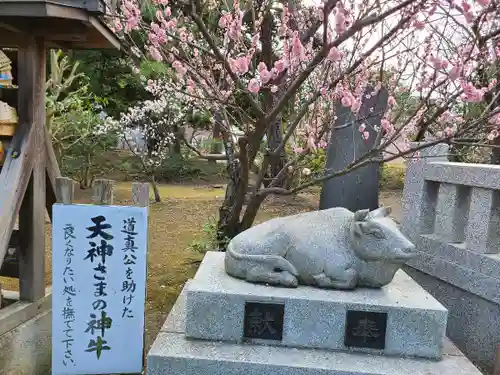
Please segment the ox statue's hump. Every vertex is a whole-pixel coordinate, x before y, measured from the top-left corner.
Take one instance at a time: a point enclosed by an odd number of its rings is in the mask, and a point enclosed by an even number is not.
[[[340,229],[344,229],[348,222],[353,221],[354,213],[342,207],[336,207],[328,209],[301,213],[289,216],[274,218],[254,226],[237,235],[233,239],[234,243],[241,241],[248,240],[257,241],[261,238],[267,236],[278,236],[283,233],[285,234],[302,235],[307,236],[313,234],[305,229],[312,229],[316,232],[322,229],[329,229],[333,231]]]

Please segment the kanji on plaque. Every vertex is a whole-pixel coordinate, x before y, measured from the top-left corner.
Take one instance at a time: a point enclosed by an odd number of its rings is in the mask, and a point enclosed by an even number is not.
[[[244,338],[249,339],[259,339],[281,341],[283,336],[284,304],[248,302],[245,304],[244,321]]]
[[[73,205],[55,204],[53,208],[53,239],[52,264],[53,274],[52,375],[123,373],[141,373],[143,364],[144,310],[145,299],[148,208],[144,207]]]
[[[348,310],[346,316],[345,338],[344,343],[346,347],[355,347],[377,349],[384,349],[385,347],[387,320],[387,313],[385,312],[364,311]]]

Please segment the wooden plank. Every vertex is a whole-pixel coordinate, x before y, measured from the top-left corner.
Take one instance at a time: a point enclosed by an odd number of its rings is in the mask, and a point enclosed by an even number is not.
[[[8,247],[8,251],[0,268],[0,276],[7,277],[15,278],[19,278],[19,262],[18,258],[20,242],[20,235],[18,230],[13,230]]]
[[[52,304],[52,292],[51,288],[47,288],[45,295],[40,299],[35,302],[30,302],[22,301],[16,302],[0,310],[0,336],[8,332],[39,314],[51,308]]]
[[[45,129],[45,93],[46,71],[46,51],[43,39],[29,38],[26,46],[22,46],[19,51],[19,93],[20,114],[25,113],[33,119],[34,145],[35,155],[32,174],[19,214],[19,228],[22,234],[21,238],[22,242],[19,253],[19,279],[20,301],[35,301],[45,296],[45,232],[46,186],[45,166],[46,162]]]
[[[59,19],[58,22],[50,22],[50,18],[49,20],[42,18],[31,18],[29,24],[24,18],[16,17],[17,18],[3,19],[0,23],[0,28],[13,32],[23,34],[28,34],[34,37],[39,37],[55,41],[85,41],[87,37],[88,28],[82,21],[78,21],[65,19]]]
[[[57,178],[61,177],[61,174],[55,154],[53,149],[51,137],[46,127],[44,127],[45,135],[46,159],[46,206],[49,218],[52,220],[52,206],[57,202],[56,189],[56,182]]]
[[[4,31],[5,29],[0,28],[0,48],[17,48],[24,43],[26,36],[25,34],[16,33],[8,31]],[[63,41],[51,41],[47,43],[47,48],[67,49],[71,49],[74,47],[73,45]]]
[[[5,277],[15,278],[19,278],[19,264],[17,258],[14,260],[9,259],[6,257],[0,269],[0,276]]]
[[[2,0],[0,10],[0,46],[15,47],[22,44],[23,38],[28,32],[33,36],[45,38],[47,46],[61,48],[79,49],[100,48],[111,49],[115,48],[120,49],[122,45],[119,39],[102,20],[83,9],[64,7],[54,4],[33,4],[29,6],[15,1],[9,4]]]
[[[93,189],[93,195],[92,199],[94,204],[99,205],[112,205],[114,197],[113,196],[113,187],[114,181],[110,180],[103,179],[99,179],[94,182]]]
[[[16,248],[20,246],[21,242],[21,236],[19,230],[13,230],[10,240],[9,245],[9,247],[14,248]]]
[[[496,347],[495,354],[495,358],[493,367],[493,371],[491,375],[500,375],[500,345],[497,345]]]
[[[72,204],[74,196],[74,182],[72,179],[65,177],[61,177],[56,179],[56,187],[57,197],[58,203],[67,204]]]
[[[17,124],[1,124],[0,122],[0,136],[13,136],[15,133],[15,131]]]
[[[134,182],[132,185],[132,200],[134,205],[141,207],[149,207],[149,184],[147,183],[140,183]]]
[[[119,50],[120,50],[122,45],[120,41],[116,36],[99,18],[91,16],[89,20],[92,25],[110,44],[112,46]]]
[[[132,196],[133,204],[140,207],[149,207],[150,200],[149,199],[149,183],[138,183],[134,182],[132,186]],[[143,340],[143,350],[142,367],[144,368],[147,360],[146,355],[147,355],[146,350],[146,336],[144,333]],[[147,302],[147,282],[145,288],[145,299]],[[148,250],[146,250],[146,258],[148,254]],[[147,259],[146,262],[147,265]]]
[[[34,130],[31,124],[31,119],[28,112],[20,113],[19,125],[10,146],[4,163],[1,169],[0,177],[0,264],[2,263],[5,256],[12,231],[31,175],[35,155],[34,144]]]
[[[34,1],[20,1],[16,0],[12,1],[6,0],[2,0],[2,5],[0,8],[0,16],[4,17],[8,17],[43,18],[56,18],[78,20],[88,20],[88,13],[83,9],[52,4],[48,2]]]

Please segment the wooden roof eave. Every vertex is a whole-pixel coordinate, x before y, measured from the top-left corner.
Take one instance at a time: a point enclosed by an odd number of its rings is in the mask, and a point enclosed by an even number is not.
[[[47,43],[48,47],[53,47],[67,49],[122,49],[123,46],[119,39],[107,26],[97,13],[93,14],[81,8],[41,1],[22,1],[0,0],[0,47],[17,47],[24,38],[24,34],[43,37]]]

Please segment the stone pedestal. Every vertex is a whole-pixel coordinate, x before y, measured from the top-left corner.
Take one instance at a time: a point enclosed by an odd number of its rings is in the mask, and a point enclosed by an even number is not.
[[[358,289],[354,291],[323,290],[309,287],[290,289],[250,284],[226,275],[224,271],[224,253],[207,253],[194,279],[187,284],[148,355],[148,375],[166,374],[187,375],[201,374],[316,375],[380,374],[387,375],[449,375],[479,375],[480,373],[445,337],[447,310],[401,270],[392,283],[381,289]]]

